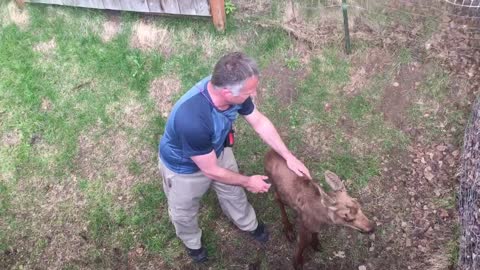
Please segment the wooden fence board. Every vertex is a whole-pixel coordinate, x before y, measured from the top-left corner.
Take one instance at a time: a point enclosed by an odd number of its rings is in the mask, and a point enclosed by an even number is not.
[[[130,11],[143,12],[149,12],[149,10],[148,5],[146,0],[120,0],[121,6],[122,6],[122,10]]]
[[[75,6],[89,8],[104,9],[104,6],[102,1],[96,0],[75,0]]]
[[[210,7],[208,1],[209,0],[198,0],[194,3],[196,4],[196,8],[197,12],[196,12],[198,16],[210,16]]]
[[[195,0],[182,0],[180,6],[179,4],[181,14],[190,15],[196,15],[195,4]]]
[[[63,4],[62,0],[31,0],[26,2],[37,3],[48,4],[63,5]]]
[[[87,8],[118,10],[152,13],[162,13],[182,15],[211,16],[209,0],[26,0],[26,2],[34,3],[51,4],[82,7]]]
[[[103,0],[103,5],[105,9],[114,10],[122,10],[122,6],[121,5],[120,0]]]
[[[177,14],[181,14],[177,0],[148,0],[150,9],[150,12],[160,13]]]
[[[74,6],[89,8],[119,10],[139,12],[147,13],[184,15],[203,16],[211,16],[214,24],[217,30],[223,31],[226,23],[224,4],[224,0],[24,0],[25,2],[34,3]]]
[[[62,0],[63,4],[64,5],[71,6],[75,6],[76,4],[75,5],[75,0]]]

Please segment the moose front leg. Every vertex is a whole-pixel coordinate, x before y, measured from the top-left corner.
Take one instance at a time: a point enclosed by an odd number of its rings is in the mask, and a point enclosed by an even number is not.
[[[287,215],[284,203],[281,200],[276,190],[274,193],[274,195],[276,200],[280,208],[282,217],[282,222],[284,227],[284,231],[287,238],[290,242],[293,242],[295,240],[295,236],[293,228],[293,226],[290,222]]]
[[[312,233],[304,226],[303,222],[299,219],[300,228],[299,231],[299,241],[294,261],[294,266],[295,270],[301,270],[303,269],[304,261],[303,253],[306,247],[311,243],[311,239]]]

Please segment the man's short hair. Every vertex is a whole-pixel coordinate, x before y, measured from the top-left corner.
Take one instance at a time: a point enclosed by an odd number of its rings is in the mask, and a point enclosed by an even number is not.
[[[258,76],[259,74],[257,63],[254,60],[243,53],[239,52],[234,52],[223,56],[217,63],[214,68],[211,80],[212,85],[216,88],[227,88],[231,90],[233,95],[236,96],[238,95],[244,84],[245,80],[253,76]]]

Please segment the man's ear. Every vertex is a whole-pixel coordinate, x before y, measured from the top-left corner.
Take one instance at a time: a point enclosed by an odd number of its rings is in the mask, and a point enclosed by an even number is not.
[[[233,95],[231,91],[229,89],[225,88],[224,88],[220,90],[222,94],[222,96],[227,97],[231,97]]]

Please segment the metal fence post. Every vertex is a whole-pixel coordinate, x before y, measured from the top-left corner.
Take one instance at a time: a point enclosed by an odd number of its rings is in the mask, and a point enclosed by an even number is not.
[[[346,0],[342,0],[342,8],[344,21],[345,39],[345,45],[346,53],[349,54],[351,53],[351,48],[349,30],[348,18],[347,9],[347,4]]]

